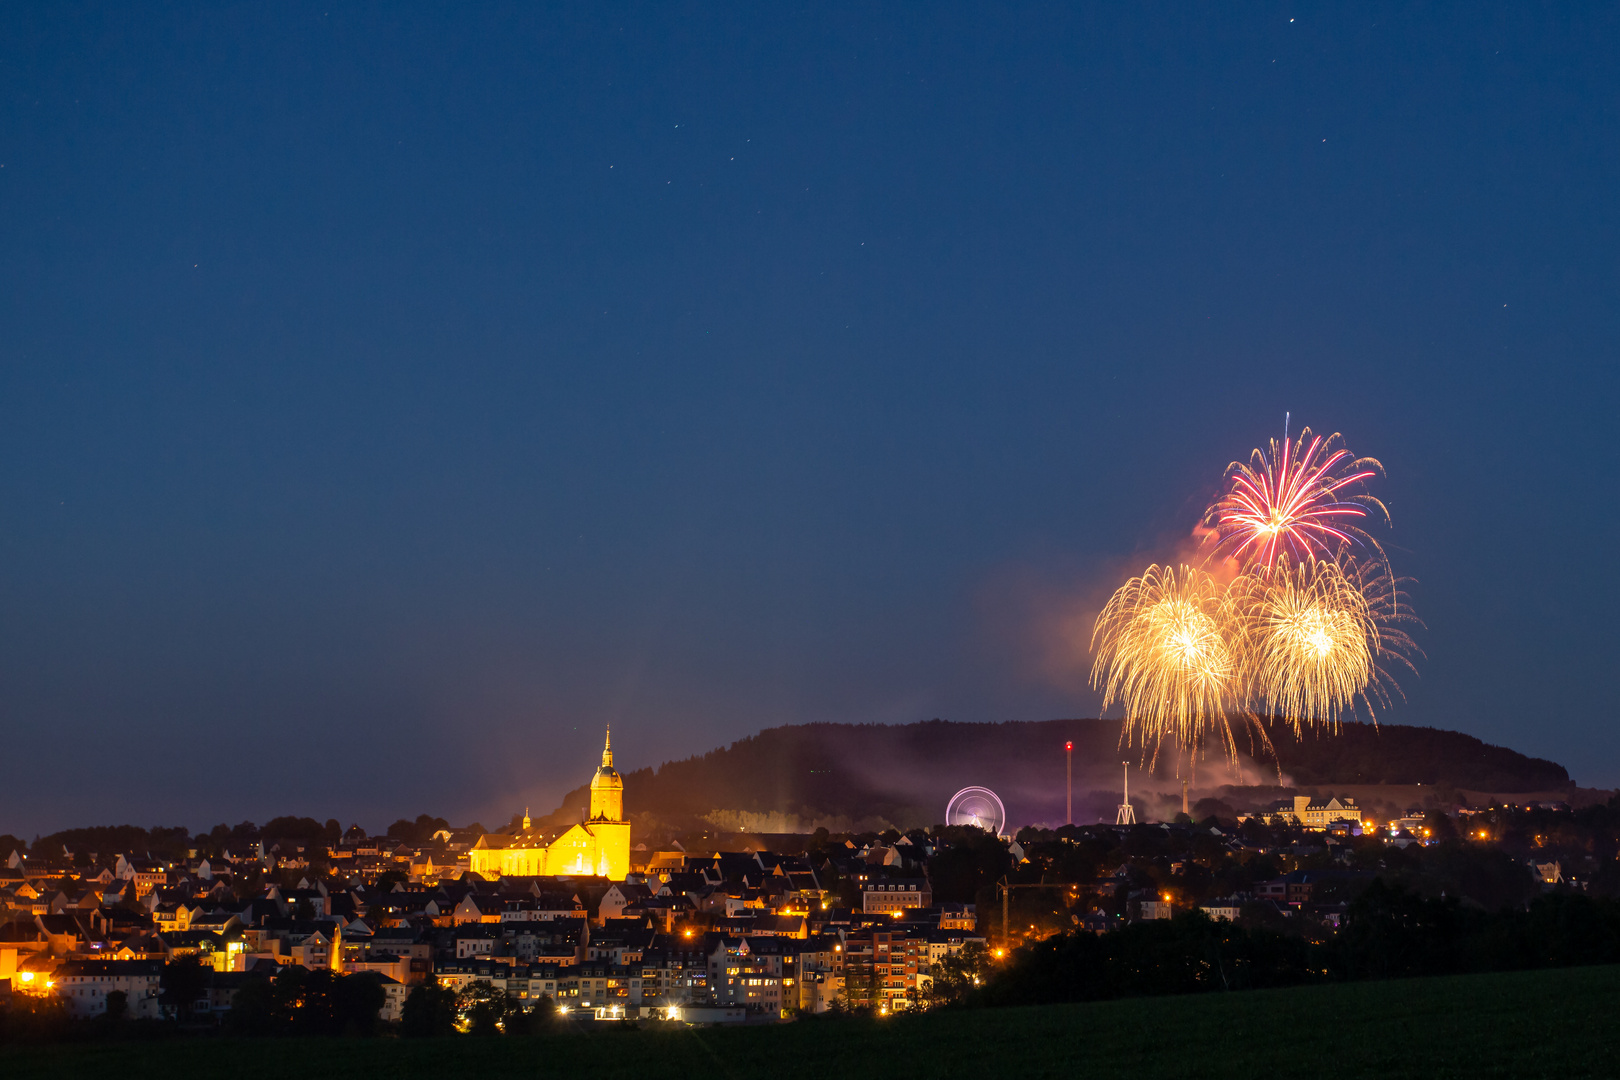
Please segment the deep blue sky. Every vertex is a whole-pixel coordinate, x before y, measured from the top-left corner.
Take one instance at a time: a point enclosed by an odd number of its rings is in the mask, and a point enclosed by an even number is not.
[[[626,768],[687,755],[780,722],[1043,719],[1096,712],[1062,621],[1186,533],[1229,461],[1281,429],[1284,412],[1385,461],[1397,568],[1415,577],[1428,659],[1391,720],[1456,728],[1567,764],[1582,784],[1618,785],[1615,373],[1620,332],[1620,17],[1613,6],[1469,4],[888,8],[312,5],[7,5],[0,25],[0,832],[114,821],[211,824],[292,812],[380,824],[420,812],[493,819],[581,783],[610,721]]]

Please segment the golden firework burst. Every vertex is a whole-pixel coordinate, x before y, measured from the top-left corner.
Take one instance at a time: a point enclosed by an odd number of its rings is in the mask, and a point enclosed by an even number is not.
[[[1400,692],[1390,667],[1414,669],[1411,658],[1421,652],[1400,624],[1416,624],[1400,586],[1382,563],[1360,564],[1341,551],[1336,557],[1253,567],[1223,588],[1209,573],[1193,567],[1152,566],[1116,591],[1094,627],[1092,683],[1103,691],[1103,708],[1118,702],[1125,711],[1121,742],[1156,754],[1165,740],[1195,756],[1216,736],[1229,756],[1237,755],[1232,723],[1240,720],[1261,743],[1268,743],[1260,718],[1267,715],[1288,722],[1299,736],[1307,726],[1333,728],[1361,703],[1371,719]]]
[[[1261,567],[1236,579],[1228,591],[1237,654],[1241,657],[1246,706],[1262,708],[1291,722],[1297,735],[1305,725],[1334,724],[1374,680],[1380,628],[1368,597],[1339,562],[1315,560],[1291,563],[1285,560],[1272,567]]]
[[[1338,435],[1315,437],[1307,427],[1295,438],[1285,438],[1229,469],[1222,493],[1206,512],[1204,524],[1214,542],[1205,560],[1236,576],[1224,587],[1203,567],[1154,565],[1116,591],[1094,624],[1092,682],[1102,693],[1104,710],[1117,702],[1125,713],[1120,743],[1156,753],[1167,738],[1195,759],[1212,735],[1219,735],[1230,758],[1238,756],[1231,723],[1241,720],[1257,743],[1270,747],[1262,717],[1282,720],[1300,737],[1306,727],[1331,729],[1364,706],[1370,720],[1401,691],[1390,672],[1401,667],[1415,674],[1414,658],[1423,655],[1402,626],[1419,625],[1383,548],[1356,523],[1371,516],[1389,519],[1384,505],[1359,487],[1383,469],[1376,460],[1351,456]]]
[[[1183,747],[1200,747],[1211,734],[1220,734],[1230,751],[1234,749],[1228,723],[1228,711],[1236,702],[1238,667],[1229,644],[1228,607],[1223,588],[1206,572],[1192,567],[1153,566],[1117,590],[1096,621],[1092,643],[1095,654],[1092,680],[1103,692],[1104,708],[1117,701],[1125,711],[1124,743],[1156,751],[1166,737]]]

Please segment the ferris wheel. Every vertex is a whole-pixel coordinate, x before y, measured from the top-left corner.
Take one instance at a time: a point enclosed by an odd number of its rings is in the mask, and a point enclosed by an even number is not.
[[[949,825],[968,825],[982,829],[996,835],[1000,835],[1005,825],[1006,817],[1004,806],[998,796],[987,787],[971,786],[958,791],[947,804],[945,822]]]

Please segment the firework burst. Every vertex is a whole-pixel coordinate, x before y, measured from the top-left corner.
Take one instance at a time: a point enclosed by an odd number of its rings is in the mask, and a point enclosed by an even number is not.
[[[1382,549],[1357,523],[1375,513],[1388,520],[1387,510],[1379,500],[1355,489],[1384,470],[1373,458],[1355,458],[1342,444],[1341,435],[1316,436],[1306,427],[1297,438],[1272,439],[1267,450],[1254,449],[1248,464],[1233,462],[1227,469],[1223,491],[1205,513],[1204,524],[1212,530],[1215,555],[1235,560],[1240,566],[1273,566],[1286,556],[1296,562],[1331,556],[1345,544],[1368,544],[1382,557]]]
[[[1248,708],[1266,710],[1292,723],[1297,736],[1305,726],[1334,725],[1361,700],[1371,715],[1400,691],[1388,668],[1395,665],[1412,669],[1411,658],[1420,651],[1401,626],[1418,622],[1400,609],[1404,599],[1400,584],[1382,563],[1358,564],[1341,551],[1336,557],[1258,567],[1235,580],[1228,589],[1229,620]]]
[[[1236,699],[1238,668],[1229,644],[1228,607],[1224,591],[1207,572],[1193,568],[1155,565],[1117,590],[1095,623],[1093,683],[1103,690],[1104,708],[1117,700],[1124,708],[1126,729],[1122,737],[1128,745],[1139,739],[1144,751],[1169,737],[1182,746],[1201,746],[1209,735],[1219,733],[1230,749],[1232,741],[1227,716]]]
[[[1402,667],[1414,673],[1413,658],[1422,654],[1403,626],[1420,626],[1381,546],[1357,524],[1375,513],[1389,520],[1383,503],[1358,488],[1383,469],[1374,458],[1353,458],[1338,435],[1314,436],[1308,428],[1228,467],[1222,494],[1204,514],[1225,585],[1202,567],[1152,566],[1117,590],[1094,624],[1092,683],[1102,691],[1104,709],[1117,702],[1123,709],[1122,745],[1138,745],[1154,758],[1167,738],[1195,759],[1216,736],[1235,760],[1234,720],[1246,725],[1257,744],[1270,746],[1261,717],[1267,715],[1289,722],[1298,738],[1306,726],[1333,728],[1362,705],[1371,719],[1400,692],[1390,670]]]

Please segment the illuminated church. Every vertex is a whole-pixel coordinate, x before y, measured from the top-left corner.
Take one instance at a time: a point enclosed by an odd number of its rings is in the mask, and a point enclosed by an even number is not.
[[[623,779],[613,767],[610,731],[606,740],[600,766],[590,784],[589,818],[556,837],[533,827],[526,812],[518,834],[487,834],[481,837],[470,851],[470,870],[488,878],[510,875],[529,876],[600,876],[623,881],[630,869],[630,825],[623,815]]]

